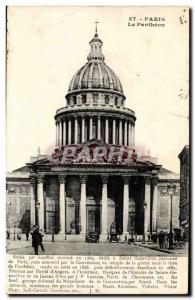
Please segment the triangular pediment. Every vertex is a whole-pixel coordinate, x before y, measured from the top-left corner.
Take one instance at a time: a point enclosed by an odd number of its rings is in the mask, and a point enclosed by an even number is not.
[[[88,164],[101,165],[99,164],[108,165],[121,165],[144,166],[156,166],[152,162],[140,159],[136,154],[134,149],[117,145],[110,145],[96,139],[93,139],[89,141],[81,144],[73,145],[68,145],[56,148],[52,154],[47,156],[32,163],[31,165],[36,166],[42,165],[46,166],[69,165],[73,164],[77,165],[82,164]]]

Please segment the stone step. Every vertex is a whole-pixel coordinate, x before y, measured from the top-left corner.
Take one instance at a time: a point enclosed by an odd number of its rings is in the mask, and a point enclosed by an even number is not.
[[[60,234],[55,234],[54,237],[54,241],[85,241],[85,237],[82,235],[66,235],[62,234],[58,233]],[[52,239],[52,234],[45,234],[43,237],[43,241],[50,241],[51,243]]]

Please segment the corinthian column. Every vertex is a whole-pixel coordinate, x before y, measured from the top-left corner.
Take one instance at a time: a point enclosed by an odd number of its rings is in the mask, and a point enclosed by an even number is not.
[[[34,176],[30,176],[30,228],[32,229],[35,224],[35,178]]]
[[[58,122],[56,122],[56,146],[58,146]]]
[[[150,232],[150,204],[151,200],[150,197],[151,183],[151,179],[150,177],[146,177],[144,178],[145,182],[145,191],[144,208],[144,234],[145,236],[149,234]]]
[[[135,125],[133,125],[132,128],[132,145],[134,148],[135,144]]]
[[[131,146],[131,123],[129,123],[128,126],[128,146]]]
[[[129,209],[129,177],[125,176],[123,177],[124,183],[123,200],[123,236],[128,235],[128,219],[129,211],[128,213]]]
[[[67,141],[66,143],[66,120],[64,120],[63,125],[63,145],[66,145]]]
[[[90,118],[89,125],[90,129],[89,127],[89,139],[91,140],[93,137],[93,120],[94,119]]]
[[[59,146],[63,145],[62,144],[62,126],[60,125],[62,125],[60,120],[59,125]]]
[[[72,138],[71,137],[72,132],[71,123],[71,119],[69,119],[68,124],[68,143],[70,146]]]
[[[61,234],[65,234],[65,176],[61,176],[60,174],[59,178],[60,186],[60,197],[59,201],[60,205],[60,232]]]
[[[122,120],[120,120],[119,123],[119,145],[122,145]]]
[[[82,139],[81,140],[83,144],[85,141],[85,119],[83,116],[82,121]]]
[[[61,147],[64,143],[63,138],[64,134],[63,129],[63,121],[61,121]]]
[[[107,231],[107,205],[108,207],[107,200],[108,197],[107,192],[107,186],[108,176],[102,176],[102,201],[101,218],[101,230],[100,241],[105,241],[107,240],[107,236],[108,232]]]
[[[39,228],[40,230],[44,230],[44,203],[43,186],[43,180],[44,176],[42,175],[38,175],[37,181],[38,179],[37,190],[37,197],[39,205],[38,222]]]
[[[108,143],[109,141],[108,134],[109,136],[108,123],[108,118],[106,118],[105,123],[105,143]]]
[[[100,117],[98,117],[97,124],[97,139],[100,140],[101,140],[101,121]]]
[[[124,146],[127,146],[127,121],[125,121],[124,126]]]
[[[87,177],[85,176],[81,176],[80,179],[81,183],[81,187],[80,204],[80,217],[81,229],[80,234],[83,235],[82,239],[85,240],[86,232],[86,181]]]
[[[75,131],[75,134],[74,139],[76,145],[78,142],[78,121],[76,117],[75,120],[75,129],[74,127]]]
[[[157,232],[157,186],[158,178],[154,177],[156,178],[153,178],[153,194],[152,209],[152,232],[155,233]]]
[[[115,146],[116,142],[116,121],[117,120],[113,119],[113,143]]]

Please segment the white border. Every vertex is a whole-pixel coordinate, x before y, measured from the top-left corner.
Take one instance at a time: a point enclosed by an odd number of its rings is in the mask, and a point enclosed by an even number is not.
[[[5,51],[6,47],[5,40],[5,7],[13,5],[14,6],[35,6],[33,5],[42,6],[66,6],[82,6],[86,5],[91,6],[190,6],[193,10],[195,5],[195,0],[182,1],[176,0],[168,1],[152,0],[154,1],[141,0],[143,1],[137,0],[138,1],[124,0],[117,1],[111,0],[74,0],[70,1],[60,0],[27,0],[23,1],[17,0],[0,0],[0,18],[1,22],[0,27],[0,51],[1,55],[0,64],[0,93],[1,97],[0,104],[0,196],[1,205],[0,212],[0,235],[1,239],[0,246],[0,269],[1,267],[0,276],[0,299],[7,299],[11,297],[5,294],[5,264],[6,260],[5,249],[5,206],[5,169],[6,171],[5,164],[6,160],[5,151],[6,142],[5,141],[5,75]],[[24,299],[31,299],[30,295],[21,298]],[[192,215],[195,216],[194,210],[195,205],[193,205],[193,210]],[[135,299],[142,298],[140,297],[130,297]],[[192,86],[194,86],[194,79],[191,83]],[[38,296],[37,299],[42,299],[43,297]],[[187,297],[178,297],[181,299],[185,299]],[[193,265],[192,269],[194,270],[194,258],[193,261]],[[194,62],[191,70],[194,70]],[[194,23],[193,25],[192,32],[194,32]],[[193,290],[194,281],[193,279],[192,286]],[[166,299],[170,299],[173,297],[166,297]],[[192,196],[191,202],[193,202],[193,194]],[[193,116],[194,114],[194,106],[193,108]],[[159,299],[158,295],[155,299]],[[194,137],[193,132],[191,137]],[[57,299],[57,296],[52,297]],[[194,169],[194,162],[193,164],[193,171]],[[71,297],[66,296],[67,299]],[[79,298],[78,296],[73,298]],[[116,298],[122,298],[121,296]]]

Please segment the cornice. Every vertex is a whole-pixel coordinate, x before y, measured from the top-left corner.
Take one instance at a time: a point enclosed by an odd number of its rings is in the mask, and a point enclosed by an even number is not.
[[[95,107],[89,106],[91,107],[85,106],[75,106],[77,107],[67,108],[65,107],[60,109],[56,111],[56,114],[54,118],[57,122],[57,120],[61,120],[69,117],[73,117],[77,116],[78,117],[97,116],[97,114],[101,117],[108,117],[119,118],[123,119],[130,120],[134,123],[136,119],[136,118],[133,110],[128,109],[109,107],[98,107],[100,106]]]
[[[69,96],[74,95],[85,93],[95,93],[93,92],[98,93],[96,92],[103,93],[107,93],[116,94],[122,97],[124,98],[122,99],[126,99],[125,95],[122,93],[116,90],[109,89],[95,88],[87,88],[85,89],[80,89],[71,91],[66,94],[65,98],[67,99]]]

